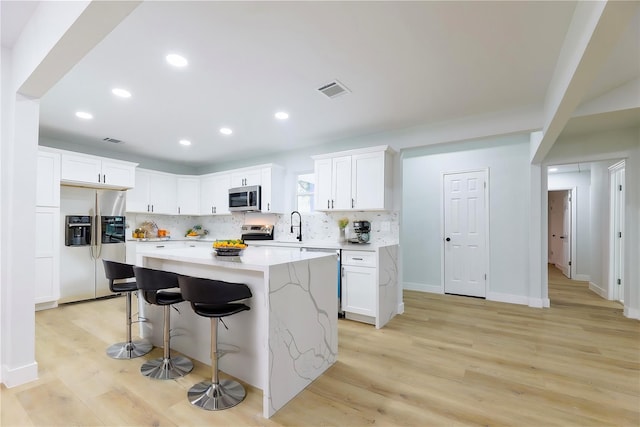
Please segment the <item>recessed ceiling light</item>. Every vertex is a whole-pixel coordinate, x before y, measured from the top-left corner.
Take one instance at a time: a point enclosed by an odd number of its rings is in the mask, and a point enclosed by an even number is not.
[[[120,88],[114,88],[113,90],[112,88],[112,93],[118,97],[127,98],[131,97],[131,93],[128,91],[124,89]]]
[[[170,54],[166,56],[166,58],[167,62],[172,65],[178,67],[185,67],[188,63],[188,61],[183,57],[179,55],[175,54]]]
[[[557,172],[558,170],[558,168],[552,167],[554,168],[549,168],[548,171],[551,172]]]
[[[92,119],[93,117],[93,115],[89,113],[80,111],[79,111],[75,113],[76,117],[83,119]]]
[[[233,132],[230,128],[224,127],[219,129],[220,133],[224,134],[225,135],[229,135],[233,133]]]
[[[289,118],[289,114],[287,112],[281,111],[276,113],[275,114],[275,118],[279,119],[280,120],[285,120]]]
[[[184,146],[189,146],[191,145],[191,141],[184,139],[183,139],[179,141],[180,144]]]

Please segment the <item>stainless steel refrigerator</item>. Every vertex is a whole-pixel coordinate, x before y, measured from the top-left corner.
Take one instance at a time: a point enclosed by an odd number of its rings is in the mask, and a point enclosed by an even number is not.
[[[125,213],[126,191],[102,190],[78,187],[61,186],[60,200],[61,218],[61,233],[60,296],[59,303],[63,303],[93,299],[111,295],[105,274],[102,259],[125,262]]]

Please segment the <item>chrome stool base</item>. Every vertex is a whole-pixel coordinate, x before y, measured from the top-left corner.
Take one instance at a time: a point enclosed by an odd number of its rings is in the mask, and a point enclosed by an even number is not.
[[[107,348],[106,353],[109,357],[116,359],[130,359],[139,357],[150,352],[152,348],[152,344],[145,341],[133,341],[131,342],[123,342],[114,344]]]
[[[230,408],[243,401],[246,395],[246,391],[242,385],[234,380],[220,380],[219,384],[214,384],[210,381],[203,381],[191,387],[188,392],[188,399],[192,405],[208,410],[222,410]]]
[[[161,358],[150,360],[143,364],[140,370],[143,375],[155,379],[165,380],[179,378],[191,372],[193,368],[193,363],[188,358],[181,356],[169,358]]]

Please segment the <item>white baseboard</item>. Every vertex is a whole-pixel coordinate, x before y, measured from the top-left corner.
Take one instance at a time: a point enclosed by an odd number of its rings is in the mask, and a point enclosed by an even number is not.
[[[608,296],[608,292],[604,289],[598,285],[592,282],[589,282],[589,289],[600,296],[601,297],[605,299],[609,299]]]
[[[550,302],[549,298],[530,298],[532,297],[528,298],[528,306],[534,308],[549,308],[550,306]]]
[[[8,388],[10,388],[24,384],[38,379],[38,365],[35,361],[27,365],[15,368],[10,368],[4,364],[2,367],[2,383]]]
[[[39,311],[48,309],[57,308],[58,304],[57,300],[55,301],[45,302],[41,303],[37,303],[35,306],[35,311]]]
[[[625,304],[623,313],[625,317],[632,319],[635,319],[640,320],[640,310],[638,309],[631,308],[626,305]]]
[[[405,308],[404,302],[398,303],[397,314],[403,314],[404,312],[404,306]]]
[[[403,289],[406,290],[418,291],[432,293],[443,294],[444,292],[441,285],[431,285],[422,283],[410,282],[403,282]]]
[[[525,296],[514,295],[496,292],[488,292],[485,299],[492,301],[509,303],[516,304],[525,305],[529,305],[529,298]]]
[[[576,274],[574,278],[571,279],[574,280],[581,281],[585,281],[589,282],[590,280],[590,276],[586,274]]]

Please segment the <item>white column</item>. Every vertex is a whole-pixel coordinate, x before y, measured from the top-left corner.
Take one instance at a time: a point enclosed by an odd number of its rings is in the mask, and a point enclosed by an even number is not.
[[[16,43],[12,48],[2,48],[2,83],[0,97],[2,104],[2,140],[0,150],[0,222],[2,226],[0,233],[0,367],[0,381],[8,387],[19,385],[37,378],[37,364],[35,360],[35,273],[35,247],[36,165],[38,139],[39,105],[38,99],[133,10],[138,6],[139,2],[82,1],[78,2],[40,2]]]

